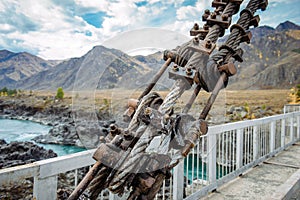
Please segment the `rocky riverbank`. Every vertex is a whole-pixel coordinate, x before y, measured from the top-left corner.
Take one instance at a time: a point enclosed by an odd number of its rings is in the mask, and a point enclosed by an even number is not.
[[[31,142],[14,142],[8,143],[4,140],[0,140],[0,169],[5,168],[31,163],[36,161],[43,160],[49,158],[57,157],[57,154],[51,150],[47,150]]]
[[[98,146],[100,136],[105,136],[109,130],[109,125],[115,122],[109,114],[108,105],[96,105],[93,110],[83,108],[85,107],[76,108],[72,107],[72,101],[71,97],[67,97],[62,100],[57,100],[52,96],[27,94],[23,94],[13,97],[0,97],[0,117],[4,117],[12,119],[28,120],[51,126],[51,128],[48,134],[38,136],[33,140],[38,143],[50,144],[69,145],[90,148],[94,148]],[[251,106],[247,104],[243,106],[237,106],[233,105],[227,106],[226,116],[217,117],[210,114],[207,120],[211,125],[258,118],[279,114],[278,110],[265,105],[259,106]],[[84,104],[85,99],[83,98],[81,102]],[[80,109],[80,113],[79,111],[74,109]],[[120,126],[120,122],[116,123]],[[123,127],[127,125],[121,124]]]
[[[51,150],[47,150],[31,142],[14,142],[8,143],[4,140],[0,140],[0,169],[5,168],[31,163],[49,158],[57,157],[57,154]],[[22,180],[22,182],[7,186],[2,185],[0,188],[0,199],[32,199],[32,191],[33,179]]]
[[[4,140],[0,140],[0,169],[12,167],[20,165],[27,164],[46,159],[50,158],[57,157],[57,154],[51,150],[47,150],[31,142],[14,142],[8,143]],[[29,178],[20,181],[20,182],[8,185],[1,185],[0,190],[0,199],[18,199],[31,200],[33,197],[33,178]],[[63,173],[58,175],[58,199],[65,199],[66,194],[70,194],[74,188],[75,174],[73,170],[69,172]],[[77,175],[79,181],[82,179],[89,169],[90,168],[86,167],[79,170]]]
[[[60,101],[50,96],[46,96],[26,95],[24,94],[16,97],[0,97],[0,116],[4,118],[23,120],[28,120],[47,125],[52,127],[47,135],[41,135],[33,139],[37,143],[67,145],[72,145],[82,147],[95,148],[99,137],[107,134],[109,126],[113,121],[108,119],[108,114],[104,111],[95,111],[96,113],[97,123],[89,123],[88,121],[76,122],[75,124],[71,102],[71,97]],[[90,115],[89,111],[82,110],[82,115]],[[84,144],[80,141],[84,140]]]

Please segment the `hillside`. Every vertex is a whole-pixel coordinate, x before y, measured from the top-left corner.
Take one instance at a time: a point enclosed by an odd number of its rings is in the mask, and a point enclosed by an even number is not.
[[[300,69],[299,65],[300,59],[300,27],[294,24],[292,27],[291,22],[282,23],[275,29],[266,26],[260,27],[256,29],[252,29],[253,38],[250,44],[243,44],[242,47],[244,51],[244,62],[238,64],[238,74],[231,78],[229,86],[230,89],[253,89],[276,88],[289,88],[300,83]]]
[[[15,84],[20,81],[24,80],[40,72],[50,69],[53,65],[52,63],[42,59],[38,57],[25,52],[18,53],[14,53],[6,50],[0,50],[0,86],[3,87],[7,86],[11,86]]]
[[[130,56],[116,49],[110,49],[103,46],[96,46],[81,57],[62,61],[47,61],[27,53],[14,53],[4,50],[0,52],[0,88],[6,86],[11,88],[41,90],[55,90],[59,87],[63,87],[66,90],[83,90],[104,89],[117,87],[133,89],[143,87],[148,83],[164,62],[162,59],[162,52],[158,52],[154,54],[146,56]],[[267,26],[262,26],[251,30],[253,36],[250,44],[242,44],[244,63],[237,63],[238,73],[230,79],[228,89],[243,89],[290,88],[296,84],[300,84],[300,26],[288,21],[280,24],[275,28]],[[173,81],[168,79],[167,72],[158,85],[158,89],[162,89],[169,88]],[[219,41],[224,43],[226,36]]]
[[[94,89],[97,87],[101,89],[114,87],[117,82],[121,79],[131,80],[134,77],[142,75],[147,69],[140,62],[118,50],[106,48],[102,46],[96,46],[86,54],[79,58],[72,58],[59,64],[50,70],[44,71],[18,83],[16,88],[43,90],[54,90],[59,87],[62,87],[66,90],[71,90],[75,89],[82,90],[87,90]],[[130,76],[126,73],[130,71]]]

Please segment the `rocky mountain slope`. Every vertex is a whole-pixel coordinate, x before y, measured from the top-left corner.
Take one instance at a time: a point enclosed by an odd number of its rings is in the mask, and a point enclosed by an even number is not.
[[[146,56],[130,56],[118,50],[108,48],[101,46],[96,46],[82,57],[69,59],[61,62],[54,67],[50,65],[57,62],[45,61],[26,53],[15,54],[4,50],[0,52],[0,87],[7,86],[11,88],[46,90],[55,90],[59,87],[63,87],[66,90],[89,90],[97,88],[101,89],[118,87],[133,88],[143,87],[158,70],[163,63],[161,52]],[[241,44],[244,51],[244,63],[237,63],[238,74],[230,78],[228,89],[254,89],[277,88],[288,88],[300,83],[300,26],[288,21],[278,25],[275,29],[268,26],[262,26],[251,30],[253,36],[250,44]],[[159,89],[169,87],[173,81],[169,80],[166,73],[158,86]],[[225,36],[220,42],[227,40]]]
[[[251,30],[253,37],[250,44],[243,44],[242,47],[244,51],[244,62],[238,64],[238,74],[231,78],[229,88],[234,89],[254,89],[277,88],[290,88],[296,84],[300,84],[300,27],[290,22],[286,22],[279,25],[274,29],[270,27],[264,26]]]
[[[122,79],[129,81],[146,73],[150,70],[145,64],[118,50],[105,48],[104,46],[96,46],[81,58],[72,58],[59,64],[55,67],[37,74],[25,80],[20,81],[16,84],[16,88],[46,90],[55,90],[59,87],[62,87],[66,90],[71,90],[75,89],[82,90],[88,90],[98,88],[113,88],[117,82]]]
[[[2,87],[14,85],[16,83],[32,76],[38,73],[46,70],[51,68],[53,65],[53,63],[42,59],[38,57],[25,52],[18,53],[14,53],[6,50],[0,50],[0,86]]]

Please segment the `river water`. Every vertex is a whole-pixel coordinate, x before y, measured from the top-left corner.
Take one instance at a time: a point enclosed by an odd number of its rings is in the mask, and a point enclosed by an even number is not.
[[[19,141],[34,141],[30,140],[36,136],[43,134],[47,134],[51,127],[39,124],[34,122],[28,121],[17,120],[5,119],[1,119],[0,117],[0,139],[5,139],[6,142]],[[74,153],[82,151],[86,149],[73,146],[56,145],[48,144],[42,144],[38,143],[36,144],[43,147],[46,149],[51,149],[60,156]],[[187,161],[186,159],[184,164],[185,166],[185,174],[187,169],[188,171],[188,178],[192,181],[192,177],[196,177],[196,171],[194,171],[194,175],[192,176],[193,171],[192,170],[192,165],[195,163],[192,163],[192,159],[189,159],[189,166],[188,164],[187,166]],[[200,168],[199,174],[201,175],[202,173]],[[206,171],[206,169],[203,170]]]
[[[51,127],[39,124],[34,122],[28,121],[17,120],[5,119],[0,119],[0,139],[4,139],[8,143],[12,141],[30,141],[34,142],[31,139],[38,135],[47,134]],[[51,149],[60,156],[78,152],[85,150],[84,148],[81,148],[73,146],[56,145],[50,144],[42,144],[38,143],[36,144],[43,147],[46,149]]]

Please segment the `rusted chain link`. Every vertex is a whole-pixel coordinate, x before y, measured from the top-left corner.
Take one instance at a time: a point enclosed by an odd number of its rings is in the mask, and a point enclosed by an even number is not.
[[[248,30],[251,24],[251,21],[253,17],[253,15],[256,11],[257,10],[261,8],[261,4],[266,1],[264,0],[250,0],[250,1],[244,10],[245,12],[242,11],[239,19],[237,23],[237,25],[241,26],[243,29]],[[233,28],[225,44],[234,50],[236,50],[236,49],[242,41],[242,34],[243,34],[239,29],[235,28]],[[217,62],[223,59],[224,60],[227,55],[231,53],[229,50],[224,48],[219,51],[214,55],[210,58],[216,62]]]
[[[107,187],[114,193],[122,194],[127,187],[134,186],[133,191],[129,197],[135,199],[142,194],[137,185],[130,185],[137,173],[142,173],[140,168],[143,164],[144,160],[140,160],[144,155],[146,150],[153,138],[162,132],[168,132],[162,123],[160,131],[155,127],[153,125],[142,122],[141,116],[150,103],[152,99],[157,97],[157,95],[152,93],[142,98],[134,115],[127,129],[128,133],[134,133],[133,136],[139,138],[137,142],[133,144],[133,148],[130,153],[129,156],[123,164],[120,164],[120,168],[114,169],[103,166],[95,179],[91,182],[90,191],[92,199],[97,197],[103,188]],[[241,16],[237,23],[240,28],[233,27],[230,35],[225,45],[235,50],[244,39],[243,36],[243,30],[248,30],[252,23],[251,21],[256,10],[262,7],[262,3],[267,0],[250,0],[245,10],[241,12]],[[159,112],[162,117],[165,114],[171,115],[176,102],[186,89],[190,87],[194,80],[190,82],[178,77],[171,91],[164,100],[162,104],[156,112]],[[225,30],[230,25],[227,25],[211,22],[206,24],[210,27],[206,35],[200,34],[194,38],[212,42],[215,43],[219,37],[223,35]],[[215,12],[218,14],[222,15],[222,19],[230,24],[231,17],[238,12],[241,1],[230,1],[225,5],[217,6]],[[216,62],[222,59],[231,57],[233,53],[226,48],[222,48],[218,53],[211,57],[212,60]],[[206,55],[208,52],[192,52],[188,49],[182,49],[181,53],[188,54],[190,59],[195,55]],[[165,176],[166,175],[160,172],[155,177],[161,177],[160,180],[154,183],[156,189],[152,192],[157,192]],[[183,157],[182,156],[174,155],[171,163],[173,168]],[[160,143],[169,146],[170,142],[168,137],[163,137],[164,142]],[[152,198],[155,194],[144,193],[143,195]],[[168,148],[164,148],[167,150],[162,153],[156,152],[160,154],[168,154]],[[199,132],[199,126],[197,126],[194,132]],[[204,61],[204,56],[200,58]],[[188,108],[183,112],[187,112]],[[106,179],[108,176],[109,180]]]

